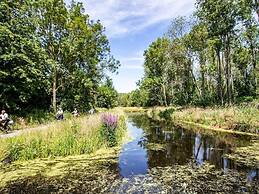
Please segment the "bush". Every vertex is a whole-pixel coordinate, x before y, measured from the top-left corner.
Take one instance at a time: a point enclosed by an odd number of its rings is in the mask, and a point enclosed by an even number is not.
[[[159,117],[163,118],[167,120],[167,119],[171,119],[172,115],[175,111],[175,109],[174,108],[171,108],[167,109],[159,113]]]

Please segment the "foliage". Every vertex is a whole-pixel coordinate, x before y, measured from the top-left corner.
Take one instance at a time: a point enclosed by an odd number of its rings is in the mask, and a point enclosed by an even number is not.
[[[61,105],[65,109],[72,110],[75,106],[82,111],[87,111],[92,107],[97,105],[97,98],[98,92],[102,92],[102,89],[98,90],[104,78],[108,77],[107,72],[115,73],[120,63],[110,54],[109,42],[107,38],[104,34],[104,29],[102,25],[99,21],[93,22],[88,15],[84,13],[83,4],[72,1],[71,6],[66,6],[64,0],[51,0],[47,1],[43,0],[35,1],[36,0],[15,1],[3,0],[0,4],[0,64],[1,68],[0,75],[0,106],[18,114],[25,114],[35,109],[41,109],[48,110],[51,106],[55,112],[57,105]]]
[[[115,107],[117,104],[118,93],[117,92],[114,88],[111,79],[107,79],[105,83],[98,88],[97,103],[98,107],[109,108],[109,109]]]
[[[118,116],[110,114],[103,114],[102,117],[102,127],[100,132],[102,137],[103,137],[105,141],[107,141],[109,147],[112,147],[117,145],[116,136],[116,130],[118,123]]]
[[[175,18],[172,22],[166,34],[152,43],[150,45],[144,53],[145,60],[144,65],[144,76],[139,83],[139,88],[135,91],[145,95],[147,98],[140,98],[132,106],[159,106],[182,105],[197,105],[201,106],[220,105],[230,105],[239,102],[240,99],[247,97],[254,99],[258,96],[258,55],[257,49],[259,44],[259,33],[258,22],[256,21],[255,12],[258,6],[255,1],[251,1],[235,0],[231,1],[211,0],[196,0],[197,10],[191,18],[181,17]]]
[[[160,112],[159,115],[160,117],[166,119],[166,120],[170,120],[171,119],[173,114],[176,110],[173,108],[169,108],[165,110]]]
[[[125,121],[123,117],[119,117],[118,115],[114,115],[110,113],[104,113],[101,117],[102,122],[102,126],[100,132],[101,138],[107,143],[109,147],[117,146],[122,137],[123,133],[122,134],[122,129],[124,129],[127,127],[122,124],[126,122]]]
[[[0,2],[0,65],[1,69],[0,74],[0,103],[2,107],[10,108],[13,111],[22,111],[25,107],[29,110],[33,107],[46,108],[49,102],[47,90],[46,71],[41,71],[46,69],[45,63],[46,61],[46,56],[44,50],[40,46],[37,36],[33,36],[36,29],[36,22],[34,17],[27,17],[33,14],[29,7],[29,1],[9,1],[5,0]]]

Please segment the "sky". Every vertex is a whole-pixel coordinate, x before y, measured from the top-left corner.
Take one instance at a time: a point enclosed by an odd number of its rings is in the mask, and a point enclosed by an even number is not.
[[[121,93],[130,92],[136,88],[136,82],[143,77],[144,70],[143,66],[144,60],[143,54],[150,44],[166,32],[173,18],[180,16],[189,16],[195,10],[195,0],[81,0],[84,5],[86,13],[89,14],[91,19],[96,20],[100,20],[106,30],[105,34],[106,34],[109,40],[111,48],[111,52],[114,57],[122,63],[118,70],[118,74],[111,75],[116,90]]]

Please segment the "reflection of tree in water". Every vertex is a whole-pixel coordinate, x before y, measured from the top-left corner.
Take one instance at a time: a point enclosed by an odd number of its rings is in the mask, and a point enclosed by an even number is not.
[[[227,169],[235,169],[242,168],[237,166],[234,162],[224,157],[225,153],[230,153],[231,149],[236,146],[241,144],[242,145],[247,144],[247,139],[241,140],[233,135],[218,135],[206,134],[183,129],[183,128],[174,126],[172,123],[155,121],[151,119],[144,115],[131,116],[131,118],[134,126],[138,127],[143,129],[145,133],[145,137],[140,140],[139,144],[147,150],[148,164],[150,168],[158,166],[168,166],[174,164],[180,164],[180,165],[188,163],[190,160],[195,159],[196,164],[200,165],[207,161],[216,166],[216,168],[221,168],[227,171]],[[150,149],[148,146],[150,143],[162,145],[163,149],[155,150],[157,149]],[[249,174],[253,175],[256,174],[256,177],[258,177],[258,170]]]
[[[179,128],[176,129],[172,124],[154,121],[143,115],[141,116],[132,117],[132,120],[135,126],[144,130],[146,135],[144,140],[139,143],[144,146],[143,147],[147,148],[147,144],[150,143],[161,144],[166,148],[163,150],[155,150],[147,149],[148,161],[149,167],[163,166],[167,166],[173,164],[184,164],[188,162],[192,157],[193,138],[193,134],[189,131],[184,131],[183,129]]]

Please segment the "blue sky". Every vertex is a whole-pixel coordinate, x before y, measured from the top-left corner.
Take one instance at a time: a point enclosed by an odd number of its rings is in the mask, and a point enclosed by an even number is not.
[[[112,75],[115,88],[120,92],[129,92],[136,88],[136,83],[143,75],[143,64],[144,60],[143,55],[144,50],[147,49],[151,42],[152,42],[165,33],[172,19],[178,16],[190,15],[194,11],[194,7],[195,0],[81,0],[84,4],[87,14],[89,14],[94,21],[99,19],[106,29],[106,34],[110,42],[111,50],[112,53],[116,59],[120,60],[121,64],[118,75]]]

